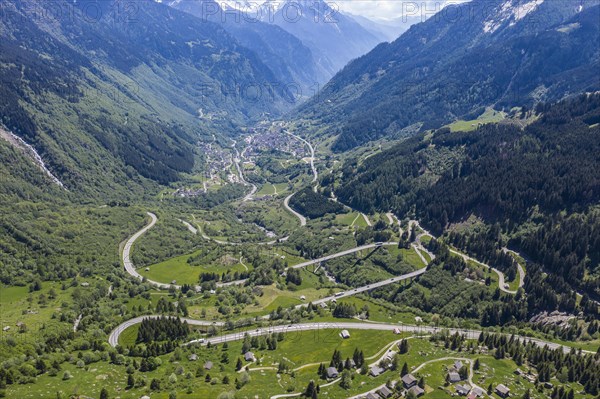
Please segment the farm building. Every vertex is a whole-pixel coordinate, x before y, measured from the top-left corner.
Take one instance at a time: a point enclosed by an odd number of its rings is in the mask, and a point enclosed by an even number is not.
[[[330,367],[326,369],[327,374],[327,378],[330,379],[338,378],[339,374],[338,370],[334,367]]]
[[[455,387],[457,393],[462,396],[467,396],[470,391],[471,387],[469,385],[465,385],[457,384]]]
[[[461,381],[461,379],[460,375],[456,372],[452,372],[448,373],[448,378],[447,378],[450,383],[455,383]]]
[[[246,352],[244,355],[244,359],[249,362],[253,362],[257,360],[256,359],[255,356],[253,352]]]
[[[505,398],[509,396],[510,394],[510,389],[504,385],[503,384],[499,384],[496,388],[495,391],[500,397]]]
[[[407,374],[402,377],[402,380],[404,387],[408,389],[415,386],[417,383],[417,379],[411,374]]]
[[[370,370],[370,375],[374,377],[376,377],[384,373],[385,371],[385,369],[379,366],[375,365],[376,366],[372,366]]]
[[[390,397],[393,393],[387,386],[383,386],[382,388],[377,391],[377,392],[381,397],[386,399]]]
[[[425,393],[424,389],[423,389],[417,385],[416,385],[409,389],[410,392],[414,393],[415,396],[418,397],[424,394]]]

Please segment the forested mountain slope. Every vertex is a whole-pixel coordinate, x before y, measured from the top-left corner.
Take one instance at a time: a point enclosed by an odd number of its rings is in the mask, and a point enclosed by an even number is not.
[[[193,146],[201,137],[210,137],[211,133],[232,131],[236,123],[244,123],[267,112],[276,113],[288,107],[294,98],[254,53],[241,46],[218,25],[202,22],[187,14],[149,0],[130,3],[88,0],[75,2],[61,1],[46,2],[7,0],[2,5],[3,17],[0,22],[0,120],[6,128],[34,146],[48,164],[49,169],[61,179],[70,190],[109,196],[124,187],[143,183],[141,176],[163,183],[177,179],[179,172],[189,172],[194,164]],[[267,85],[258,93],[251,92],[257,83]]]
[[[294,94],[306,98],[316,94],[317,85],[325,83],[331,78],[332,74],[320,66],[315,59],[311,50],[298,38],[276,25],[260,21],[255,14],[245,8],[231,9],[225,3],[221,3],[211,0],[172,0],[167,2],[170,6],[195,16],[203,21],[208,21],[219,24],[233,36],[240,44],[254,52],[273,72],[277,78],[291,89]]]
[[[448,7],[425,22],[413,26],[394,42],[381,44],[368,54],[352,62],[333,78],[321,92],[299,110],[297,117],[320,121],[330,135],[338,135],[332,149],[344,151],[380,137],[399,135],[404,127],[414,126],[418,129],[436,128],[460,117],[473,118],[482,113],[487,105],[499,109],[525,105],[530,106],[540,101],[555,101],[569,94],[599,90],[600,80],[597,71],[600,66],[600,6],[594,1],[541,0],[533,2],[513,0],[476,0],[462,5]]]
[[[488,124],[472,132],[454,133],[445,128],[437,131],[432,135],[418,135],[359,164],[355,161],[346,164],[335,191],[341,201],[365,212],[394,210],[399,216],[417,217],[436,234],[453,231],[448,238],[455,245],[483,259],[498,260],[504,245],[515,248],[552,275],[554,289],[570,292],[568,287],[600,299],[600,124],[600,94],[586,95],[555,105],[539,105],[536,109],[538,119],[523,129],[512,124]],[[485,228],[467,232],[455,228],[462,223],[473,219],[482,221]],[[528,274],[532,279],[534,267],[528,267]]]

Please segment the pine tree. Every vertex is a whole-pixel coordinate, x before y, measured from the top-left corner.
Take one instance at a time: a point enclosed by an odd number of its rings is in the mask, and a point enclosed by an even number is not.
[[[308,398],[312,398],[315,393],[316,395],[316,386],[314,380],[311,380],[307,386],[306,391],[305,389],[304,396],[306,396]]]
[[[318,373],[321,377],[325,372],[325,367],[323,363],[320,363],[318,371]]]
[[[407,363],[405,362],[402,367],[401,374],[401,376],[404,376],[408,374],[409,372]]]

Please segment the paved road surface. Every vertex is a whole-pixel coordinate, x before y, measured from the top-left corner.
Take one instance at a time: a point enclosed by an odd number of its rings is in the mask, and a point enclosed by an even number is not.
[[[451,328],[447,329],[427,326],[402,325],[389,323],[359,322],[349,322],[341,321],[339,322],[305,323],[276,326],[271,326],[250,331],[237,332],[209,338],[205,339],[202,344],[208,343],[215,344],[240,340],[244,338],[247,333],[250,337],[257,336],[266,335],[277,332],[286,333],[332,329],[341,330],[345,329],[352,330],[366,330],[387,331],[391,333],[396,329],[400,329],[401,332],[421,333],[430,334],[444,330],[448,330],[452,334],[458,333],[464,335],[469,339],[477,339],[482,330],[470,330]],[[566,353],[570,352],[572,348],[548,341],[521,336],[515,336],[520,342],[529,341],[540,347],[547,346],[552,350],[560,348]],[[192,341],[187,344],[200,343],[196,341]],[[582,351],[586,353],[594,353],[587,351]]]
[[[148,211],[147,214],[151,219],[150,223],[129,238],[124,247],[122,255],[123,263],[126,271],[132,276],[136,278],[141,281],[143,278],[136,270],[130,258],[131,249],[136,240],[155,225],[157,221],[156,215]]]
[[[372,227],[372,224],[370,220],[367,215],[361,212],[360,214],[361,214],[364,219],[366,223],[369,227]]]
[[[421,269],[407,274],[357,288],[352,289],[335,295],[320,299],[312,302],[314,304],[326,303],[335,300],[355,295],[360,293],[378,288],[422,275],[426,272],[426,268]],[[126,321],[116,328],[111,334],[109,338],[109,342],[112,346],[116,346],[119,336],[124,330],[133,325],[140,323],[143,319],[148,317],[155,318],[160,317],[156,315],[151,316],[142,316]],[[199,325],[206,325],[213,324],[213,322],[193,320],[194,319],[181,319],[188,321],[188,324]],[[302,303],[304,304],[297,305],[296,308],[306,307],[309,303]],[[262,317],[262,319],[266,320],[270,319],[268,315]],[[259,330],[249,333],[250,335],[261,331]],[[215,325],[223,325],[223,323],[218,323]],[[238,283],[236,281],[228,284]]]
[[[519,276],[519,288],[524,287],[525,271],[522,265],[518,262],[517,261],[517,265]],[[512,254],[517,256],[521,256],[520,254],[505,247],[501,249],[506,253],[512,253]]]
[[[293,268],[300,268],[323,262],[340,257],[348,255],[364,250],[369,249],[373,249],[377,247],[384,246],[396,246],[399,244],[396,242],[385,242],[380,244],[369,244],[350,249],[333,254],[329,255],[323,257],[298,264],[290,267]]]
[[[138,273],[130,257],[132,247],[135,241],[155,225],[158,219],[155,214],[147,211],[147,214],[151,219],[150,223],[132,236],[129,239],[126,243],[122,255],[122,260],[127,273],[141,281],[145,278]],[[146,279],[146,282],[160,289],[167,289],[173,288],[179,290],[181,286],[174,284],[168,284],[157,282],[152,280]],[[244,284],[246,280],[238,280],[226,283],[217,283],[217,286],[221,287]]]
[[[362,287],[350,289],[344,292],[328,297],[313,301],[311,302],[314,304],[326,303],[331,301],[334,299],[339,299],[355,295],[363,292],[368,291],[388,285],[397,283],[401,281],[417,277],[425,273],[427,268],[423,268],[415,271],[401,276],[395,277],[375,283],[370,284]],[[296,305],[296,308],[303,307],[307,306],[307,304]]]
[[[511,294],[516,294],[517,291],[510,290],[505,287],[506,283],[505,282],[505,278],[504,273],[499,270],[488,265],[473,258],[450,247],[449,248],[450,252],[461,257],[466,261],[471,261],[481,266],[485,267],[494,271],[498,275],[499,283],[499,287],[501,291]],[[520,288],[524,282],[523,278],[519,283]]]
[[[289,206],[289,202],[295,193],[292,194],[285,198],[284,203],[284,207],[290,212],[296,216],[300,221],[301,226],[306,226],[307,221],[305,217],[299,213],[294,210]]]
[[[242,170],[240,166],[241,157],[239,152],[236,146],[237,142],[235,140],[231,140],[233,141],[232,149],[233,148],[236,154],[233,161],[238,172],[239,178],[242,184],[246,186],[251,186],[251,191],[244,197],[243,201],[246,202],[252,200],[254,195],[258,190],[257,186],[255,184],[247,182],[244,177]]]
[[[108,341],[112,347],[116,347],[118,344],[118,340],[123,331],[132,326],[141,323],[145,319],[156,319],[164,316],[158,315],[150,315],[146,316],[142,316],[131,319],[123,323],[118,326],[110,333]],[[180,318],[181,321],[187,321],[188,325],[203,326],[222,326],[225,324],[222,322],[204,321],[186,318]]]
[[[284,237],[270,241],[266,242],[261,242],[257,243],[253,242],[242,243],[238,242],[234,242],[219,240],[211,237],[205,234],[201,226],[198,224],[198,230],[200,233],[201,237],[208,241],[211,241],[221,245],[239,246],[246,245],[252,245],[269,246],[274,245],[278,243],[287,241],[289,238],[289,236]]]
[[[461,257],[466,261],[471,261],[481,266],[485,267],[494,271],[498,275],[499,281],[499,287],[501,291],[511,294],[515,294],[517,293],[516,289],[515,291],[505,288],[505,278],[504,273],[497,269],[492,267],[489,265],[479,261],[463,253],[458,251],[451,247],[449,247],[449,251],[454,254]],[[409,223],[409,232],[412,225],[413,229],[415,226],[423,230],[422,234],[418,235],[417,241],[420,245],[422,236],[429,236],[433,238],[437,238],[422,227],[417,220],[410,220]],[[521,265],[518,263],[518,270],[520,278],[519,284],[519,288],[523,287],[524,284],[525,272]],[[420,248],[424,248],[422,244]],[[515,251],[514,253],[518,255]]]
[[[186,227],[190,232],[196,235],[198,233],[198,229],[193,226],[188,222],[183,220],[180,220]]]
[[[312,144],[303,138],[292,133],[286,130],[284,130],[285,133],[293,137],[302,142],[309,147],[309,148],[311,154],[310,159],[310,164],[313,175],[313,178],[312,183],[316,183],[318,179],[318,172],[314,164],[315,158],[315,152],[313,147]]]

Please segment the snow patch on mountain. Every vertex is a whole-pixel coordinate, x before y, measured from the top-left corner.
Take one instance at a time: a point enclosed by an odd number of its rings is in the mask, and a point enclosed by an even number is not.
[[[256,12],[263,5],[264,1],[259,1],[237,0],[219,0],[221,1],[216,1],[222,9],[227,10],[234,10],[242,12]]]
[[[524,18],[545,1],[543,0],[532,0],[527,2],[523,2],[519,0],[507,0],[501,7],[496,18],[488,20],[484,22],[483,31],[486,33],[493,33],[501,27],[505,22],[510,21],[510,26],[512,26]]]

